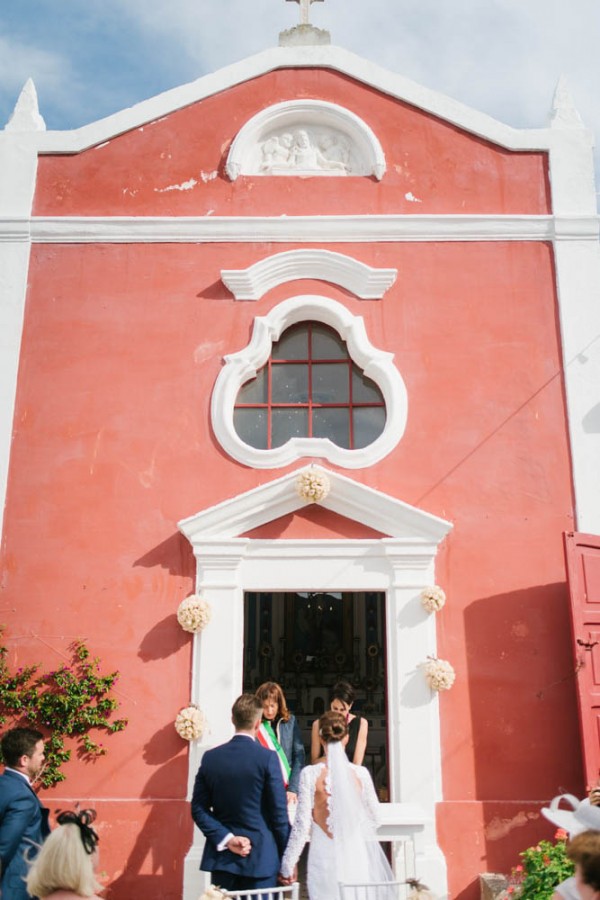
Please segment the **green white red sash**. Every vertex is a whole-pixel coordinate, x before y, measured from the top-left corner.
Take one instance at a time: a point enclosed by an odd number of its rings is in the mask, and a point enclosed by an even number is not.
[[[268,721],[263,721],[260,726],[257,735],[258,742],[264,747],[277,753],[285,788],[287,788],[291,772],[291,768],[284,752],[271,725]]]

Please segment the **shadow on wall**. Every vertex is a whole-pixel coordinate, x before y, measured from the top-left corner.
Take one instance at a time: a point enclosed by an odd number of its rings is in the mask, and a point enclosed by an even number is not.
[[[477,797],[483,804],[485,840],[482,871],[506,872],[519,862],[519,852],[542,838],[553,838],[553,831],[539,814],[542,805],[558,793],[570,792],[582,797],[584,791],[576,691],[576,662],[572,645],[568,590],[564,581],[484,598],[470,605],[465,612],[465,629]]]
[[[163,762],[146,783],[142,792],[142,802],[149,812],[136,836],[134,845],[120,876],[112,882],[105,896],[110,900],[130,900],[137,897],[146,900],[181,900],[184,859],[192,840],[192,823],[189,803],[185,797],[174,796],[182,786],[184,791],[187,783],[187,753],[181,751],[181,740],[176,734],[171,722],[152,737],[144,749],[144,759],[147,764],[154,765]]]
[[[192,578],[192,584],[195,577],[195,562],[192,547],[182,533],[177,532],[133,562],[134,567],[152,568],[158,566],[168,570],[172,575]]]
[[[140,798],[144,813],[135,825],[135,840],[122,872],[109,886],[106,893],[107,900],[130,900],[137,897],[147,900],[181,900],[184,859],[192,840],[192,823],[189,803],[186,798],[188,771],[187,747],[176,732],[170,721],[153,735],[143,748],[143,765],[155,768],[141,791]],[[195,561],[191,547],[183,535],[176,533],[135,561],[134,565],[149,568],[160,566],[178,579],[195,583]],[[145,662],[168,658],[190,643],[192,636],[180,628],[174,611],[152,626],[142,641],[137,655]]]
[[[600,403],[598,403],[589,410],[582,420],[583,428],[586,433],[600,433]]]

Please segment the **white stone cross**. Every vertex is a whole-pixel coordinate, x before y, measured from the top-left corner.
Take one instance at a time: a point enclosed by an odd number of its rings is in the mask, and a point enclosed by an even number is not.
[[[323,2],[323,0],[288,0],[288,2],[295,2],[299,3],[300,7],[300,24],[309,25],[309,16],[310,4],[313,2]]]

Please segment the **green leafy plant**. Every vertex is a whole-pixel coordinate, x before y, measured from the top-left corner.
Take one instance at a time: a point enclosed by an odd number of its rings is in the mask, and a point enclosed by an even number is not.
[[[39,780],[44,787],[50,787],[66,779],[61,767],[71,758],[71,750],[65,743],[70,740],[75,742],[77,753],[81,758],[94,759],[106,754],[107,750],[102,743],[92,738],[89,732],[98,731],[112,733],[124,730],[127,719],[111,719],[119,704],[111,692],[119,676],[117,671],[104,676],[100,672],[100,659],[92,656],[84,641],[78,640],[69,645],[72,660],[55,670],[41,673],[39,665],[18,668],[15,672],[10,672],[7,661],[8,649],[0,645],[0,725],[35,727],[48,736],[45,740],[46,764]]]
[[[566,855],[567,832],[561,829],[556,832],[554,842],[543,840],[533,847],[529,848],[521,853],[522,864],[514,867],[511,874],[510,883],[506,893],[510,896],[526,900],[548,900],[552,895],[556,886],[563,881],[573,875],[574,865]]]

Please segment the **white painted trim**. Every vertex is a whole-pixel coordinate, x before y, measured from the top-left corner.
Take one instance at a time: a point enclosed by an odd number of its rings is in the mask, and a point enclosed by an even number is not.
[[[569,430],[576,513],[574,528],[585,533],[600,534],[600,248],[597,244],[562,242],[555,246],[555,257],[563,366]]]
[[[295,509],[303,505],[294,491],[298,470],[183,520],[178,526],[192,544],[197,565],[196,587],[209,602],[214,613],[207,631],[194,638],[192,700],[199,703],[207,716],[209,731],[190,753],[188,789],[190,795],[203,751],[227,740],[231,736],[230,705],[242,689],[244,590],[383,590],[386,594],[387,684],[391,803],[385,805],[385,821],[380,830],[380,840],[410,838],[404,845],[410,875],[415,868],[440,898],[447,897],[446,864],[436,838],[435,809],[442,796],[438,699],[427,687],[419,666],[429,655],[436,656],[435,618],[427,615],[418,600],[423,586],[435,582],[434,560],[438,547],[452,524],[328,470],[331,487],[326,508],[346,511],[355,510],[362,524],[388,521],[403,535],[375,540],[253,540],[239,536],[245,530],[279,517],[289,501]],[[184,869],[184,897],[191,899],[198,887],[197,865],[203,841],[197,830]]]
[[[0,531],[3,521],[13,430],[13,425],[30,253],[29,224],[37,167],[35,139],[37,133],[10,131],[6,137],[0,131],[0,214],[12,225],[5,230],[0,219]]]
[[[316,99],[287,100],[262,110],[245,123],[232,142],[226,165],[227,176],[234,182],[240,174],[261,175],[254,150],[269,134],[276,130],[292,131],[299,128],[313,127],[330,128],[342,133],[349,141],[360,163],[357,171],[352,171],[352,175],[373,175],[377,180],[381,180],[386,170],[385,157],[380,143],[373,131],[363,120],[349,110],[336,104]],[[286,177],[293,177],[298,174],[292,168]]]
[[[47,131],[39,134],[38,145],[40,152],[59,153],[78,152],[111,139],[129,130],[146,127],[177,110],[271,71],[287,68],[324,68],[340,72],[390,96],[399,99],[481,137],[513,150],[549,149],[552,140],[549,129],[515,129],[442,94],[422,86],[402,76],[387,70],[340,47],[330,46],[273,48],[146,100],[127,109],[78,129],[63,132]]]
[[[257,300],[274,287],[301,278],[318,279],[342,286],[362,299],[381,299],[385,293],[396,281],[397,269],[374,268],[352,257],[331,251],[314,248],[293,250],[269,256],[242,270],[221,270],[221,277],[225,285],[233,294],[236,300]]]
[[[404,433],[407,413],[407,395],[403,379],[393,363],[393,354],[376,349],[368,339],[362,317],[352,315],[342,304],[325,297],[305,295],[286,300],[276,306],[265,316],[255,318],[250,343],[242,351],[225,356],[225,363],[216,380],[211,401],[211,421],[215,436],[227,454],[246,465],[256,468],[272,468],[284,466],[302,457],[320,458],[345,468],[358,468],[371,465],[390,453]],[[292,438],[279,448],[261,451],[242,442],[234,427],[234,405],[241,386],[255,375],[268,360],[273,343],[277,341],[285,329],[300,321],[319,321],[333,328],[347,344],[350,356],[369,378],[375,382],[383,393],[386,409],[386,422],[382,434],[365,448],[351,450],[338,447],[327,438]]]
[[[599,242],[600,217],[595,214],[586,216],[468,215],[368,215],[262,217],[258,216],[238,217],[102,217],[96,216],[74,217],[28,217],[10,216],[0,217],[0,240],[31,240],[35,243],[191,243],[212,242],[245,243],[263,242],[336,243],[423,241],[541,241],[564,240]]]
[[[449,522],[365,485],[343,474],[310,464],[202,511],[179,522],[178,527],[193,545],[207,540],[236,537],[307,506],[295,490],[296,479],[303,472],[325,473],[330,483],[330,493],[318,505],[376,531],[412,544],[416,560],[424,546],[426,554],[445,537],[452,526]],[[299,554],[312,551],[306,541],[286,541],[289,551]],[[352,541],[352,552],[360,544],[366,554],[373,541]],[[347,541],[327,541],[328,547],[334,545],[345,548]]]

